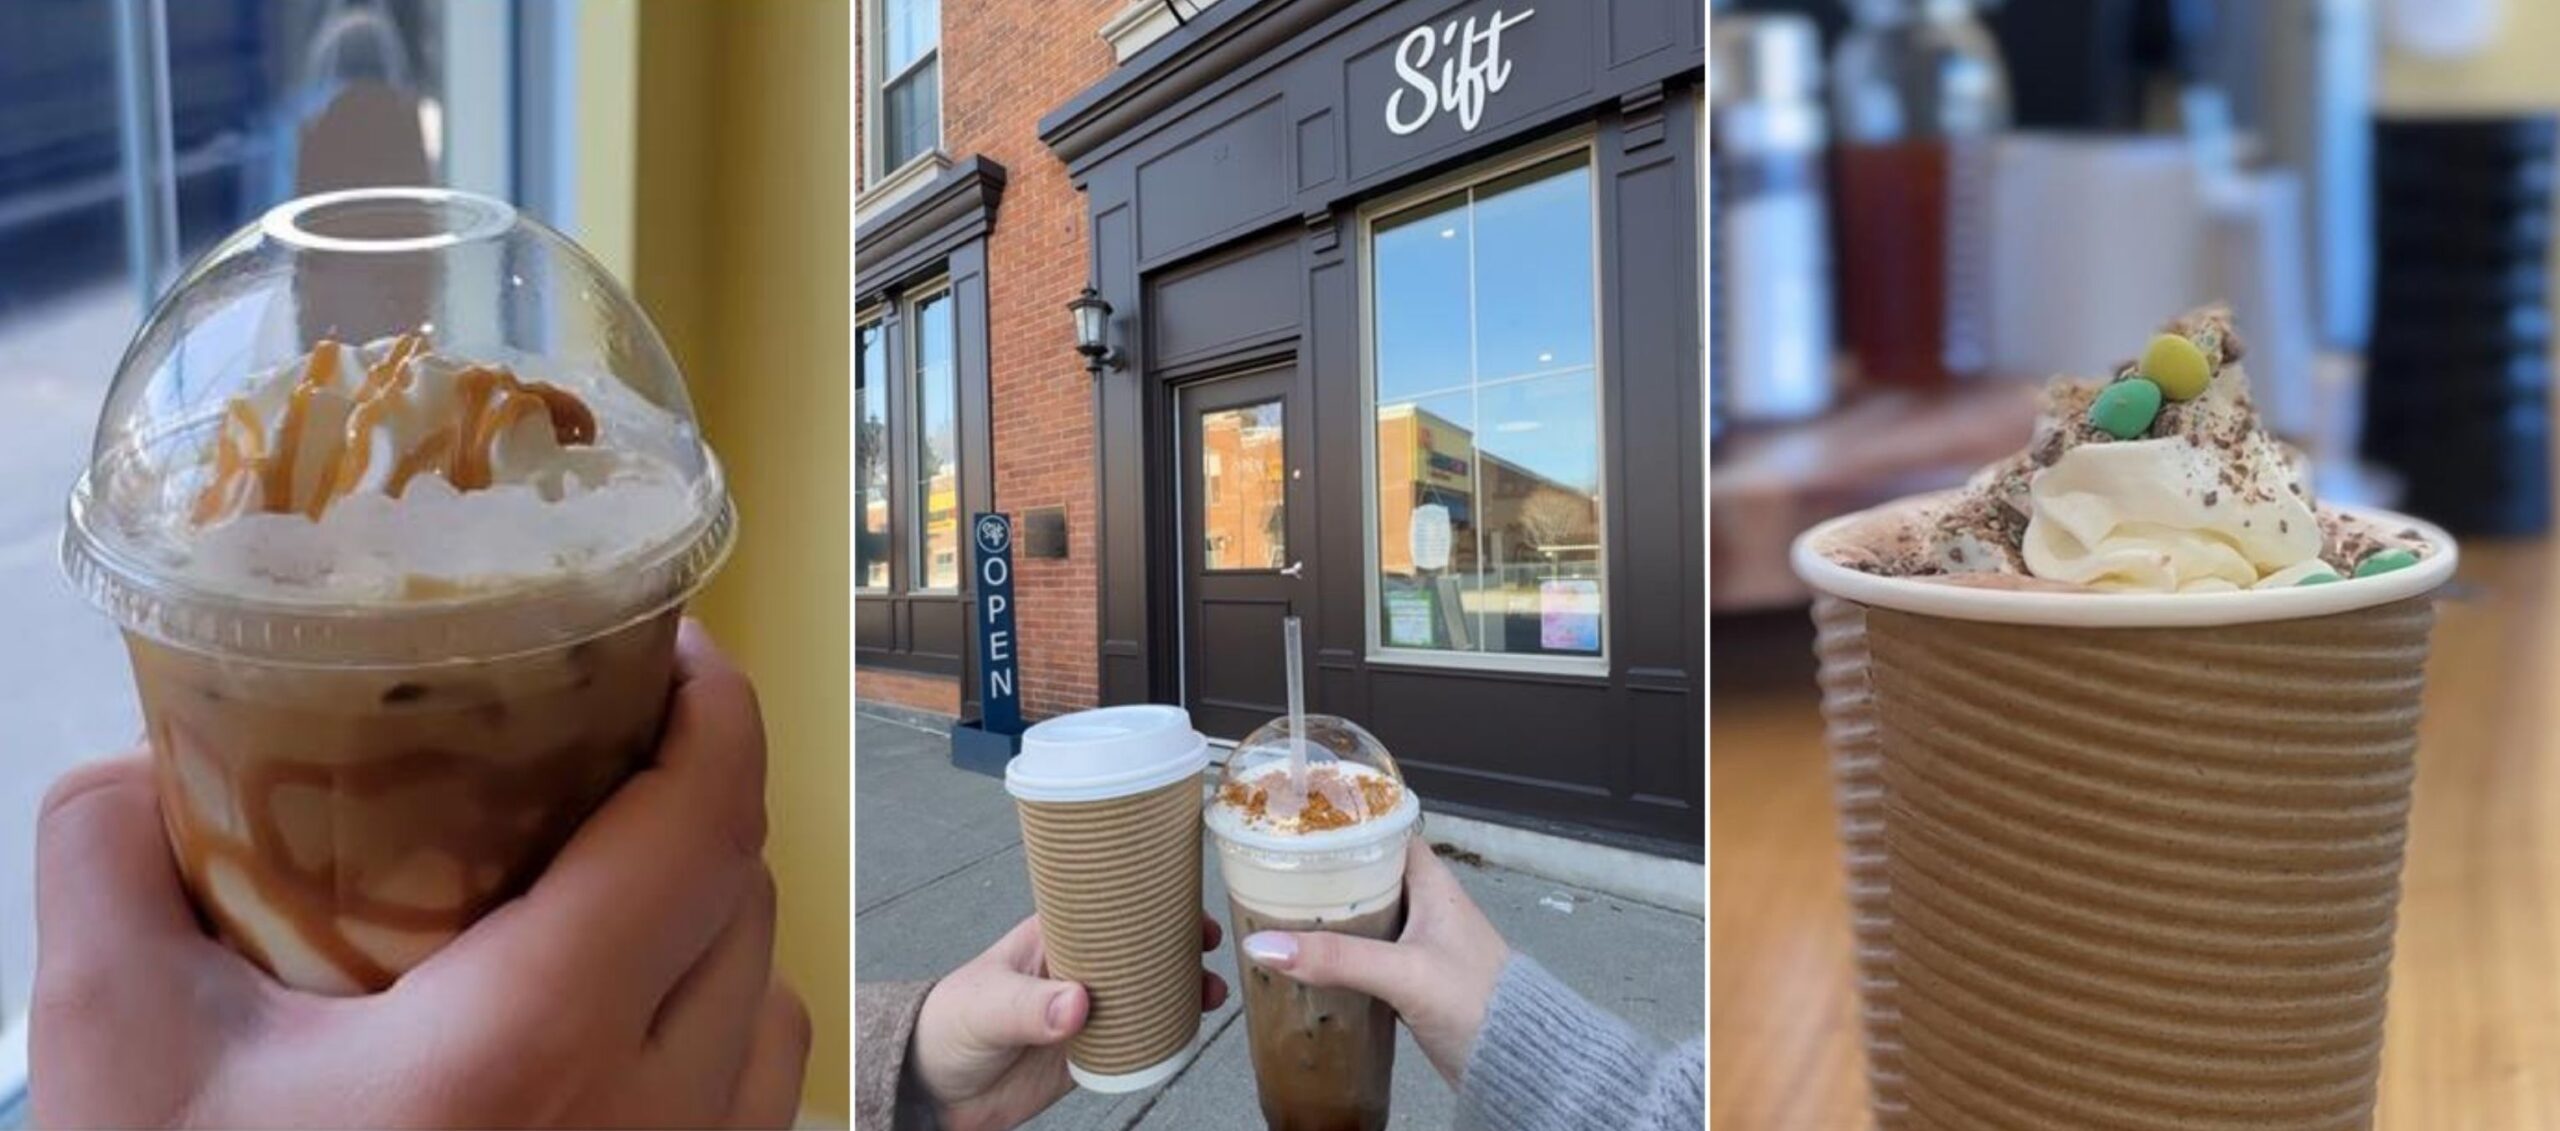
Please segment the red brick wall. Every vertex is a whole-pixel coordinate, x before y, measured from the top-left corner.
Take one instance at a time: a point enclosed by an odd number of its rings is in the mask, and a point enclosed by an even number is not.
[[[958,679],[952,677],[917,674],[890,669],[856,665],[856,696],[859,701],[879,702],[956,717],[959,709]]]
[[[1037,137],[1037,119],[1111,71],[1115,61],[1098,30],[1125,0],[960,0],[942,5],[942,149],[956,161],[983,154],[1008,172],[988,250],[989,336],[995,498],[998,508],[1018,517],[1029,508],[1065,506],[1070,550],[1065,560],[1018,560],[1016,578],[1024,711],[1035,718],[1093,705],[1097,696],[1098,586],[1090,379],[1076,351],[1065,305],[1088,280],[1085,202],[1058,160]]]

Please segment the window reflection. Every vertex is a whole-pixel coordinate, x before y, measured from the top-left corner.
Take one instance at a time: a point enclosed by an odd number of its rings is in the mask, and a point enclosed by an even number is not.
[[[1464,194],[1416,209],[1376,228],[1374,236],[1375,349],[1378,396],[1384,402],[1467,385],[1472,371],[1470,338],[1469,221]]]
[[[1578,155],[1535,167],[1482,185],[1476,192],[1474,258],[1476,375],[1481,380],[1591,366],[1593,337],[1592,209],[1588,167]]]
[[[1378,221],[1372,235],[1376,472],[1377,643],[1384,648],[1595,657],[1603,651],[1599,387],[1596,368],[1591,182],[1587,155],[1576,153],[1452,192]]]
[[[939,84],[939,5],[937,0],[881,0],[879,10],[882,34],[882,73],[885,78],[878,92],[884,106],[879,175],[891,172],[938,145],[940,131]]]
[[[889,435],[885,380],[888,370],[885,328],[876,321],[858,328],[855,398],[857,404],[855,508],[859,520],[855,552],[855,585],[861,589],[884,589],[889,583],[889,528],[890,492]]]
[[[1200,417],[1203,565],[1206,570],[1271,570],[1286,564],[1285,461],[1283,405],[1277,401],[1207,412]]]
[[[913,512],[922,532],[917,541],[916,588],[957,589],[960,575],[959,552],[957,409],[953,356],[955,339],[949,290],[916,301],[912,309],[917,466]]]

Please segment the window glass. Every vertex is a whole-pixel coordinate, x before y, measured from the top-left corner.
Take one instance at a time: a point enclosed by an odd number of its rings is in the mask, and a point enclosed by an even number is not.
[[[939,143],[938,60],[926,62],[915,71],[891,84],[885,92],[887,114],[883,143],[883,170],[895,170],[914,158],[937,147]]]
[[[884,589],[890,582],[890,533],[889,432],[886,399],[888,367],[885,327],[876,321],[859,327],[855,384],[857,410],[855,500],[858,529],[855,552],[855,586],[860,589]]]
[[[368,184],[448,183],[487,192],[504,185],[467,180],[487,153],[512,153],[519,113],[511,77],[518,65],[540,74],[550,55],[459,57],[448,45],[510,41],[513,4],[394,0],[355,5],[318,0],[130,5],[163,13],[162,53],[136,61],[156,74],[160,100],[125,114],[115,0],[0,0],[0,535],[14,551],[0,556],[0,609],[18,646],[0,651],[0,714],[18,740],[0,787],[0,824],[31,828],[46,783],[77,761],[130,745],[142,729],[125,647],[112,622],[63,585],[54,555],[66,492],[83,466],[112,369],[139,321],[146,292],[157,294],[190,259],[268,208],[300,192]],[[33,970],[32,837],[0,843],[0,983],[20,1007]],[[169,160],[128,170],[122,130],[164,115]],[[128,259],[127,235],[148,230],[151,263]]]
[[[1479,380],[1591,366],[1593,339],[1592,209],[1589,170],[1583,159],[1575,155],[1493,181],[1476,189],[1474,211],[1475,365]]]
[[[1202,413],[1200,442],[1204,568],[1210,570],[1272,570],[1286,565],[1284,422],[1282,402],[1275,401]]]
[[[1600,388],[1596,368],[1591,184],[1587,155],[1575,154],[1462,188],[1380,219],[1372,227],[1376,573],[1379,598],[1374,639],[1380,647],[1458,653],[1591,657],[1604,653]]]
[[[1379,562],[1381,573],[1381,642],[1391,647],[1472,648],[1465,595],[1474,588],[1477,571],[1472,391],[1462,390],[1379,407],[1377,415]]]
[[[1588,367],[1573,372],[1486,385],[1479,390],[1475,477],[1482,505],[1479,546],[1482,560],[1477,612],[1484,651],[1599,654],[1600,504],[1596,381]]]
[[[915,588],[949,590],[959,587],[959,454],[957,446],[957,404],[953,357],[955,340],[950,291],[945,290],[914,302],[909,320],[913,341],[917,464],[911,520],[920,532],[916,539]]]
[[[939,146],[939,5],[937,0],[878,0],[881,65],[872,82],[878,106],[880,174],[891,172]]]
[[[939,17],[939,0],[880,0],[883,25],[884,74],[897,75],[911,63],[938,47]]]
[[[1394,400],[1443,389],[1465,387],[1471,376],[1470,286],[1467,202],[1463,194],[1407,212],[1376,227],[1374,237],[1375,369],[1380,400]]]

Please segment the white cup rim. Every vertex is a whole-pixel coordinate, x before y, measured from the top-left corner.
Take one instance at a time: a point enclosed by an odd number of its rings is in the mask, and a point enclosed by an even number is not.
[[[2135,593],[2027,591],[1972,587],[1919,578],[1881,576],[1842,565],[1819,550],[1839,530],[1888,509],[1912,504],[1905,499],[1824,521],[1797,537],[1790,549],[1791,563],[1799,578],[1817,592],[1871,607],[1965,621],[2038,626],[2108,628],[2209,627],[2294,620],[2362,610],[2433,592],[2453,576],[2460,557],[2455,539],[2432,523],[2378,507],[2335,506],[2343,514],[2392,529],[2415,529],[2431,551],[2410,567],[2368,577],[2349,577],[2332,584],[2208,593]]]

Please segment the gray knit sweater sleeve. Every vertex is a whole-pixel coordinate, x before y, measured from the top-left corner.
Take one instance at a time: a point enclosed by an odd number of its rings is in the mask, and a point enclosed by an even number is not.
[[[1490,1131],[1688,1131],[1702,1126],[1704,1109],[1704,1035],[1668,1050],[1577,995],[1528,957],[1514,955],[1500,977],[1460,1085],[1457,1127]]]

